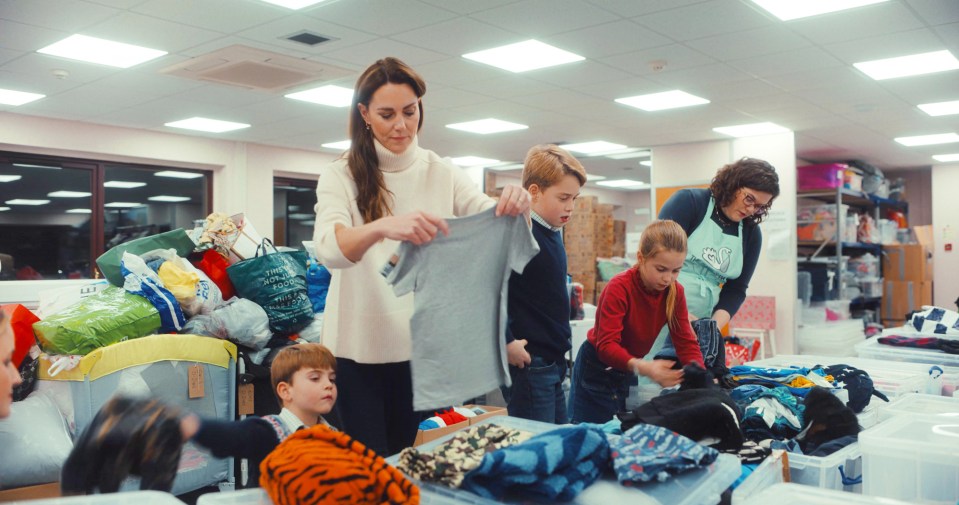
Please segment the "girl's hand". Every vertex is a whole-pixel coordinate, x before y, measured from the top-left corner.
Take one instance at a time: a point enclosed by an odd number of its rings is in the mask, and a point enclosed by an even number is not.
[[[495,215],[500,216],[504,215],[511,216],[517,216],[521,214],[528,214],[530,207],[531,198],[527,190],[515,184],[505,185],[502,194],[496,206]]]
[[[432,241],[440,231],[447,236],[449,232],[448,225],[445,220],[433,214],[422,211],[416,211],[402,215],[385,217],[377,221],[382,238],[410,242],[416,245],[421,245]]]
[[[638,375],[646,376],[665,388],[674,386],[682,382],[683,374],[683,370],[676,370],[672,369],[675,362],[671,360],[657,360],[647,361],[634,358],[629,363],[630,368]]]

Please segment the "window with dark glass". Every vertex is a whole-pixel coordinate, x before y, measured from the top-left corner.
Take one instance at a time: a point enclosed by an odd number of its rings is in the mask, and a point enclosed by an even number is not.
[[[110,247],[141,237],[177,228],[193,229],[194,221],[204,219],[210,208],[210,175],[196,170],[6,153],[0,153],[0,280],[81,279],[95,276],[95,259]]]
[[[315,218],[314,208],[317,201],[316,196],[316,180],[285,178],[274,178],[274,232],[275,244],[299,249],[303,249],[303,241],[312,241]]]

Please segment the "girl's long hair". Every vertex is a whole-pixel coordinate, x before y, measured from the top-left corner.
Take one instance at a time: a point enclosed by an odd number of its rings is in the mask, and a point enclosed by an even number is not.
[[[641,236],[637,259],[641,262],[652,259],[661,252],[666,251],[678,252],[683,254],[687,253],[687,235],[681,226],[673,220],[655,220],[646,227]],[[668,288],[666,310],[667,319],[670,329],[674,329],[676,321],[675,307],[677,294],[676,281],[673,281]]]

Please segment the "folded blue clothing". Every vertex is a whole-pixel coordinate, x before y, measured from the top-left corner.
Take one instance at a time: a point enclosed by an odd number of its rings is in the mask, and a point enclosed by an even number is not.
[[[803,367],[778,367],[772,368],[743,365],[739,365],[730,368],[729,373],[736,376],[743,375],[760,375],[769,378],[781,378],[796,374],[804,376],[809,373],[810,369]]]
[[[499,499],[508,494],[512,497],[542,502],[569,501],[598,479],[608,465],[610,450],[606,435],[597,427],[579,425],[559,428],[536,436],[524,442],[486,454],[478,467],[467,473],[460,487],[488,499]]]
[[[693,469],[706,466],[715,461],[719,454],[715,449],[699,444],[666,428],[647,424],[639,424],[626,431],[619,440],[611,445],[614,469],[621,484],[628,486],[653,481],[665,481],[671,476]]]

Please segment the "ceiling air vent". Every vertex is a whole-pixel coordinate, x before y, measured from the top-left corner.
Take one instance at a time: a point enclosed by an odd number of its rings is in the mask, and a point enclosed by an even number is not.
[[[288,40],[311,46],[315,46],[322,43],[332,40],[332,38],[305,30],[286,37],[284,37]]]
[[[161,70],[165,74],[270,92],[281,91],[304,83],[333,80],[353,75],[353,71],[334,66],[241,45],[234,45],[196,57]]]

